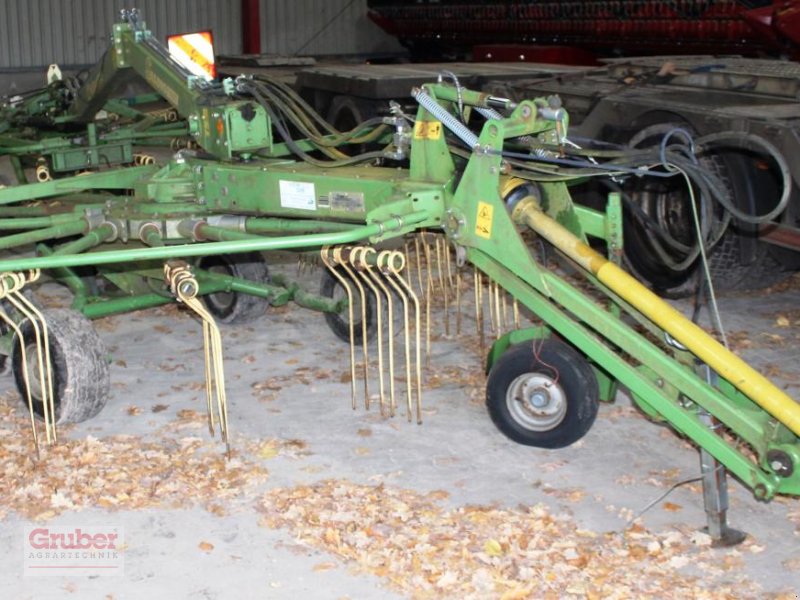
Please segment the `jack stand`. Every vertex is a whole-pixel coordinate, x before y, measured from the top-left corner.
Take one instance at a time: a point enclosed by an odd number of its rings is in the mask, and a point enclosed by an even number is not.
[[[704,503],[707,521],[707,526],[702,530],[710,535],[713,547],[729,547],[737,545],[743,542],[747,536],[745,532],[729,527],[727,523],[727,513],[729,506],[727,479],[727,473],[724,467],[709,453],[701,447],[700,456]],[[719,423],[709,414],[703,411],[698,417],[712,430],[719,427]],[[717,375],[708,366],[704,365],[706,380],[710,385],[714,385]]]
[[[746,533],[729,527],[727,523],[728,498],[727,485],[727,474],[725,468],[705,450],[701,448],[700,453],[704,503],[707,521],[707,526],[702,529],[711,536],[713,547],[728,547],[737,545],[745,540]]]

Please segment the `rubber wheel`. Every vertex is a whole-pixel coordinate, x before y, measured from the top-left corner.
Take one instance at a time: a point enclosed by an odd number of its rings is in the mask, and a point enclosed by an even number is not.
[[[56,424],[83,422],[97,415],[105,405],[109,396],[110,380],[106,349],[90,321],[77,311],[66,309],[50,309],[42,312],[47,326],[52,370]],[[27,319],[20,327],[26,344],[26,355],[34,412],[43,417],[43,407],[38,372],[35,366],[38,362],[34,341],[34,328]],[[27,409],[27,401],[19,340],[14,337],[12,353],[12,368],[15,381],[23,402]]]
[[[0,377],[7,376],[11,374],[11,356],[4,354],[0,354]],[[9,329],[7,325],[4,321],[0,321],[0,337],[7,335]]]
[[[218,292],[201,296],[205,306],[218,322],[228,324],[245,323],[263,316],[269,306],[269,301],[265,298],[248,294],[235,292]],[[233,255],[219,255],[203,257],[197,265],[201,268],[215,274],[237,277],[257,283],[266,283],[270,281],[268,266],[260,253],[253,252]]]
[[[349,312],[346,306],[341,312],[335,313],[328,312],[324,313],[325,321],[335,336],[346,343],[350,342]],[[347,299],[347,293],[340,281],[326,269],[322,271],[320,290],[320,295],[337,301]],[[354,340],[357,344],[363,341],[363,331],[361,315],[360,298],[355,285],[350,287],[353,291],[354,303],[353,311],[354,319]],[[366,290],[366,326],[368,339],[372,338],[377,328],[376,312],[371,290]],[[346,279],[346,273],[340,271]]]
[[[750,290],[766,288],[779,283],[791,274],[792,270],[786,270],[781,263],[772,256],[769,245],[765,243],[758,243],[755,249],[755,254],[749,264],[745,264],[742,259],[740,247],[740,237],[734,233],[728,231],[713,249],[709,261],[709,269],[716,288],[722,291],[743,290]]]
[[[560,341],[551,339],[515,345],[508,349],[493,366],[488,376],[486,401],[489,414],[497,428],[510,439],[521,444],[544,448],[559,448],[569,446],[583,437],[594,423],[598,409],[598,384],[591,366],[576,350]],[[534,343],[539,351],[534,352]]]
[[[341,132],[348,132],[370,118],[376,116],[376,110],[369,102],[348,96],[339,95],[333,98],[329,109],[326,115],[326,120]],[[343,150],[348,154],[355,155],[379,148],[374,142],[369,144],[363,144],[347,145]]]

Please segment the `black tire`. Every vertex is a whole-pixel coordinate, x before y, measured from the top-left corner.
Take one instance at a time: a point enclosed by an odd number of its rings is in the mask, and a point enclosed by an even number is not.
[[[350,340],[349,313],[346,306],[341,312],[337,313],[324,312],[324,317],[327,324],[336,337],[349,344]],[[326,269],[324,269],[321,276],[320,295],[335,300],[346,299],[347,295],[341,282]],[[376,331],[377,325],[375,305],[371,290],[366,290],[366,326],[368,339],[372,338]],[[354,340],[357,344],[362,342],[363,336],[363,330],[361,318],[360,299],[356,289],[352,286],[355,301],[354,310]],[[346,273],[340,271],[346,279]]]
[[[377,115],[375,107],[367,101],[347,96],[334,96],[326,116],[326,120],[342,133],[352,130],[365,121]],[[358,144],[345,146],[344,151],[349,154],[356,155],[380,148],[375,142],[368,144]]]
[[[733,232],[726,232],[718,244],[713,248],[709,261],[709,270],[716,289],[722,291],[751,290],[769,287],[778,283],[790,275],[792,271],[784,269],[783,265],[772,256],[769,245],[758,241],[754,252],[749,263],[744,263],[740,246],[742,238]]]
[[[758,226],[734,220],[719,243],[711,250],[709,258],[709,269],[716,288],[720,290],[748,290],[769,287],[778,283],[792,273],[800,264],[791,262],[792,257],[796,261],[800,254],[773,246],[758,240]],[[773,209],[781,192],[781,176],[768,167],[760,157],[742,152],[729,152],[722,155],[722,160],[727,170],[729,182],[735,193],[736,206],[748,214],[763,214]]]
[[[337,95],[333,99],[326,115],[326,120],[341,132],[349,131],[368,119],[375,116],[375,109],[366,101],[361,100],[348,96]]]
[[[661,295],[672,298],[686,297],[695,292],[699,283],[698,259],[680,270],[664,263],[652,246],[657,240],[652,232],[643,227],[631,207],[626,206],[623,214],[624,226],[624,249],[626,263],[633,274]],[[648,178],[635,178],[630,180],[625,189],[630,199],[638,205],[640,210],[654,220],[663,232],[688,247],[696,244],[697,238],[689,199],[683,180],[679,178],[662,179]],[[645,148],[659,144],[666,131],[679,128],[694,133],[693,128],[685,122],[659,122],[644,128],[631,139],[632,147]],[[726,176],[726,168],[722,161],[710,156],[704,156],[700,158],[701,166],[715,175],[725,187],[728,194],[732,195],[731,185]],[[686,255],[680,251],[665,249],[675,263],[683,261]]]
[[[110,380],[106,348],[90,321],[77,311],[66,309],[54,309],[42,311],[47,325],[52,369],[56,424],[83,422],[97,415],[105,405],[109,396]],[[30,377],[34,411],[41,417],[44,413],[38,376],[32,362],[36,360],[34,328],[27,319],[21,326],[22,335],[27,345],[28,368]],[[15,381],[23,402],[27,406],[20,344],[15,335],[12,352],[12,368]]]
[[[0,377],[2,377],[10,375],[12,371],[11,368],[11,359],[10,355],[0,354]],[[7,325],[4,321],[0,321],[0,337],[4,336],[8,334],[9,329]]]
[[[486,401],[489,414],[499,430],[513,441],[526,445],[544,448],[561,448],[578,441],[589,431],[597,416],[599,391],[596,376],[587,361],[573,348],[558,340],[551,339],[515,345],[508,349],[493,366],[488,376]],[[533,403],[537,399],[544,403],[537,408]],[[521,398],[522,393],[528,398],[526,403]]]
[[[269,302],[266,298],[237,292],[218,292],[201,296],[205,306],[218,322],[229,324],[246,323],[254,320],[264,315],[269,306]],[[249,280],[258,283],[266,283],[270,281],[268,267],[262,255],[256,252],[230,255],[217,255],[204,257],[199,261],[198,266],[210,272]]]

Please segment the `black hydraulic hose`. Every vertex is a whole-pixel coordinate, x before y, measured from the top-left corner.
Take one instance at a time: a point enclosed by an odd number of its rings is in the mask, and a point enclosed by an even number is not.
[[[330,134],[334,135],[340,133],[333,125],[329,123],[294,90],[289,86],[281,82],[261,76],[255,76],[254,80],[261,82],[262,84],[271,86],[282,92],[286,96],[290,98],[299,106],[315,121]]]
[[[300,130],[303,135],[312,140],[315,145],[320,146],[334,147],[346,143],[356,144],[372,142],[380,137],[387,129],[381,117],[374,117],[359,124],[349,131],[324,134],[312,126],[306,115],[297,113],[294,108],[273,94],[262,86],[257,86],[258,91],[274,104],[277,109],[284,115]],[[360,137],[356,137],[366,129],[373,129]]]
[[[366,153],[344,159],[329,161],[319,160],[312,157],[300,148],[279,119],[269,104],[259,94],[255,93],[253,95],[266,111],[272,121],[273,125],[280,136],[287,145],[292,151],[296,155],[306,162],[315,166],[324,167],[340,167],[384,157],[383,152],[379,151]]]
[[[751,215],[743,212],[731,202],[723,202],[723,206],[735,217],[743,222],[753,224],[762,224],[773,220],[785,210],[789,202],[792,188],[792,180],[790,168],[780,151],[772,144],[763,138],[752,134],[740,132],[721,132],[701,137],[694,141],[699,150],[706,147],[717,146],[730,146],[757,151],[763,151],[774,160],[780,171],[783,183],[783,192],[776,206],[767,213],[760,215]]]
[[[271,103],[265,98],[261,94],[257,89],[253,88],[248,91],[265,110],[271,119],[273,126],[290,149],[296,155],[300,157],[305,161],[318,166],[322,166],[326,164],[324,161],[318,161],[314,159],[300,148],[292,137],[285,122],[283,113],[276,113]],[[340,152],[326,148],[318,148],[325,154],[335,161],[345,160],[346,155]],[[335,166],[331,164],[328,166]]]

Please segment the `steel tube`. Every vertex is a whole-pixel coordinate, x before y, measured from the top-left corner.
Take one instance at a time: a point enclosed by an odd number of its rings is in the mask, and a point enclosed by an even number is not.
[[[75,221],[76,216],[72,214],[60,215],[33,217],[9,218],[0,218],[0,230],[11,230],[34,229],[53,226],[67,222]]]
[[[108,223],[104,223],[77,240],[64,244],[56,249],[51,256],[56,256],[81,253],[98,245],[114,234],[114,227]]]
[[[715,340],[704,331],[626,272],[581,241],[565,228],[543,212],[533,200],[520,202],[513,215],[515,221],[525,223],[582,267],[596,276],[598,280],[661,328],[749,398],[788,427],[791,431],[800,436],[800,405],[745,362]]]
[[[78,234],[85,232],[88,227],[87,221],[82,220],[57,225],[36,230],[0,237],[0,250],[47,240],[56,239]],[[49,260],[48,256],[31,260]]]
[[[251,217],[246,220],[245,227],[247,232],[256,234],[273,233],[282,233],[286,232],[295,233],[303,232],[307,233],[314,232],[337,232],[350,230],[355,225],[347,223],[328,221],[297,219],[265,218],[259,218]]]
[[[288,249],[348,243],[354,242],[426,221],[430,216],[429,211],[420,211],[400,217],[394,217],[382,222],[360,226],[344,232],[276,237],[257,237],[252,239],[196,244],[184,244],[159,247],[118,250],[65,256],[23,258],[0,260],[0,271],[15,271],[39,268],[44,269],[62,267],[110,264],[143,260],[153,260],[180,257],[190,257],[269,250]]]

